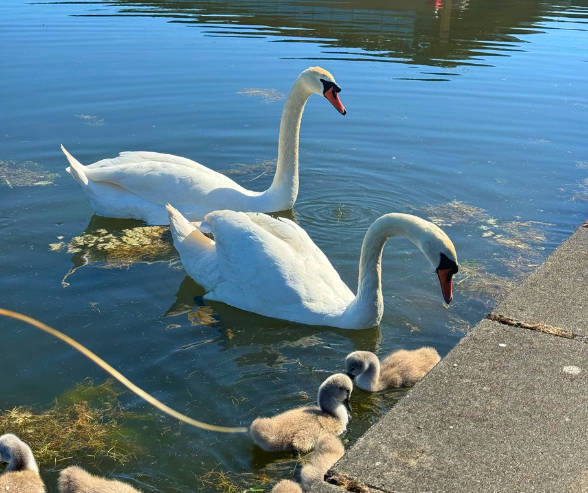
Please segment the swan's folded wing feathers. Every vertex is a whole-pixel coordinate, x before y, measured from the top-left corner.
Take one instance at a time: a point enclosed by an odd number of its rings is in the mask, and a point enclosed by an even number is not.
[[[88,178],[93,181],[115,184],[155,204],[164,205],[168,202],[176,204],[196,204],[214,189],[225,188],[241,190],[241,187],[228,177],[192,161],[180,157],[155,153],[125,152],[117,158],[103,160],[85,167],[84,170]]]

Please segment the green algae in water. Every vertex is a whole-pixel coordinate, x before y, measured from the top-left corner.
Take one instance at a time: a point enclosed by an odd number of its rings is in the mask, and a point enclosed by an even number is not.
[[[11,160],[7,161],[0,161],[0,185],[7,186],[10,188],[25,186],[43,186],[53,184],[54,180],[60,176],[58,173],[52,173],[44,169],[37,163],[30,161],[16,161]]]
[[[28,406],[20,406],[0,412],[0,430],[4,433],[14,433],[31,447],[37,461],[42,468],[59,464],[60,468],[84,459],[90,456],[97,460],[108,458],[119,464],[125,464],[136,459],[136,455],[142,451],[136,433],[124,426],[125,421],[152,418],[148,415],[141,415],[125,411],[118,399],[122,392],[116,388],[110,380],[96,386],[89,379],[80,383],[57,398],[51,407],[42,411]]]
[[[242,90],[237,92],[237,94],[256,97],[261,97],[265,103],[272,103],[277,101],[282,100],[287,96],[280,92],[275,89],[249,88],[243,88]]]

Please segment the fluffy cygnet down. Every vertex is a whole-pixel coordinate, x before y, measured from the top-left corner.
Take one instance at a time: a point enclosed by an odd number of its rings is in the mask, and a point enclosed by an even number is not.
[[[349,408],[349,399],[353,386],[351,379],[345,374],[335,374],[327,378],[320,387],[318,393],[318,406],[311,406],[299,407],[270,418],[258,418],[251,424],[250,433],[255,443],[266,451],[289,451],[295,454],[310,452],[314,447],[320,436],[326,433],[337,435],[345,431],[350,417],[348,413]]]
[[[141,493],[137,489],[117,480],[110,480],[92,475],[81,468],[76,466],[72,466],[63,470],[60,475],[58,482],[58,488],[60,493]]]
[[[282,480],[273,487],[271,493],[302,493],[301,487],[295,482],[291,480]]]
[[[6,470],[0,477],[0,491],[8,491],[18,493],[45,493],[45,486],[39,475],[39,470],[30,447],[16,436],[12,434],[0,435],[0,461],[8,463]]]
[[[415,383],[423,378],[440,360],[440,356],[434,348],[424,347],[416,350],[399,350],[392,353],[380,362],[375,354],[367,351],[357,351],[348,355],[345,361],[347,375],[354,380],[355,385],[369,391],[377,391],[389,387],[400,387]]]
[[[326,472],[343,456],[345,451],[342,442],[334,435],[330,434],[326,434],[320,437],[316,445],[309,463],[302,468],[301,473],[301,482],[303,491],[309,491],[312,485],[317,482],[323,481]]]

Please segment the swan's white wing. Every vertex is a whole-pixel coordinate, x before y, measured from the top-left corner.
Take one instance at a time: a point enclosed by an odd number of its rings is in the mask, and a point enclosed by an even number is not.
[[[105,182],[117,185],[152,203],[162,205],[168,203],[179,204],[198,204],[201,199],[209,201],[215,197],[207,197],[214,189],[229,190],[237,190],[241,193],[250,193],[229,178],[194,161],[182,157],[151,152],[122,152],[118,158],[101,160],[84,168],[85,173],[90,180],[97,182]]]
[[[224,280],[207,296],[241,308],[270,316],[287,318],[298,310],[309,310],[320,313],[338,312],[347,306],[354,297],[325,256],[300,227],[291,221],[273,218],[260,214],[248,214],[229,211],[217,211],[206,216],[206,221],[213,228],[216,244],[219,269]]]

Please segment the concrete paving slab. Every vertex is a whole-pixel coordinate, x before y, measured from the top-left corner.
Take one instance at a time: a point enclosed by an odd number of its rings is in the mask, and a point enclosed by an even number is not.
[[[346,490],[338,486],[333,485],[326,482],[315,483],[312,488],[312,493],[346,493]]]
[[[582,226],[567,240],[513,292],[491,313],[529,322],[536,322],[540,321],[566,329],[580,335],[588,335],[588,227]]]
[[[588,344],[484,320],[453,349],[445,359],[359,440],[333,468],[365,483],[370,487],[388,492],[424,493],[433,492],[469,493],[482,492],[543,492],[572,493],[588,492]]]

